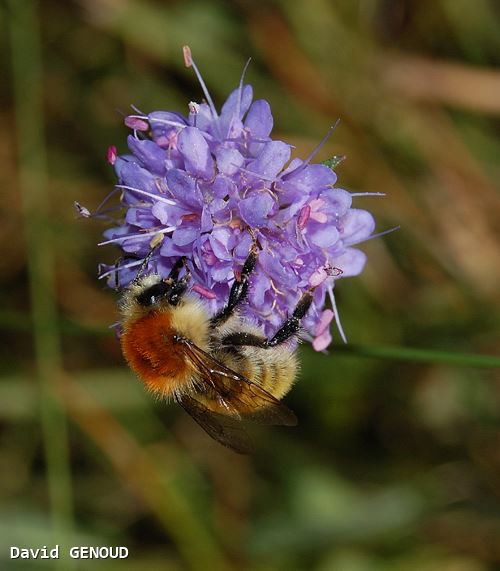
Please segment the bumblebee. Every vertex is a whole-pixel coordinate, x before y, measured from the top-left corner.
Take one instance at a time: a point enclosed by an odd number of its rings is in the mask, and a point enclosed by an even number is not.
[[[301,319],[305,316],[312,302],[312,289],[303,294],[291,316],[284,321],[272,338],[266,338],[258,328],[247,322],[237,311],[248,291],[249,279],[258,259],[258,249],[255,242],[240,272],[232,285],[227,303],[221,311],[210,317],[204,305],[187,292],[191,275],[185,259],[179,259],[166,279],[156,274],[144,275],[152,253],[146,257],[135,279],[124,289],[119,305],[122,321],[121,348],[126,361],[150,391],[159,396],[177,401],[214,440],[239,453],[249,453],[253,446],[242,421],[291,426],[297,423],[296,415],[280,401],[291,387],[296,377],[298,365],[292,338],[299,332]]]

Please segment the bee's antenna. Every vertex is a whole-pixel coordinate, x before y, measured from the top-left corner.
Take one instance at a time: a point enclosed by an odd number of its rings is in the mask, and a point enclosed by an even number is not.
[[[124,259],[121,256],[115,263],[114,277],[115,283],[115,290],[119,291],[120,290],[119,271],[119,266],[120,262]]]

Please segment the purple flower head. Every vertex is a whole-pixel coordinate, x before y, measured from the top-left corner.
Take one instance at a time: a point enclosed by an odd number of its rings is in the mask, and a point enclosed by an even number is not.
[[[342,337],[333,291],[337,278],[359,275],[367,257],[354,246],[373,236],[375,223],[369,212],[352,207],[352,194],[336,186],[337,177],[330,164],[311,164],[317,150],[307,160],[291,159],[291,146],[286,142],[272,139],[273,118],[269,104],[263,100],[253,100],[253,89],[242,80],[218,113],[188,49],[184,48],[185,64],[195,70],[207,103],[189,102],[187,115],[166,111],[129,115],[124,122],[133,132],[128,138],[129,153],[118,156],[115,147],[110,147],[107,159],[115,168],[125,214],[118,224],[106,231],[104,244],[113,243],[123,249],[123,256],[115,266],[102,266],[101,277],[107,276],[110,287],[124,286],[134,278],[142,259],[156,246],[148,269],[166,276],[180,256],[185,256],[192,274],[191,293],[202,298],[212,313],[220,310],[226,303],[232,283],[237,278],[255,237],[260,249],[247,300],[241,307],[241,314],[260,326],[269,337],[292,312],[302,293],[314,288],[314,302],[303,322],[304,336],[312,341],[316,350],[323,350],[331,343],[330,322],[335,319]],[[332,307],[324,308],[327,296]]]

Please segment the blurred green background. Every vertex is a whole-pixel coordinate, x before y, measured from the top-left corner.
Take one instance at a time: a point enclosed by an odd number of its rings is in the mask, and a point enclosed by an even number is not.
[[[498,368],[500,311],[500,138],[500,5],[492,0],[278,0],[262,1],[102,0],[56,1],[4,0],[1,4],[0,162],[2,326],[0,397],[0,569],[185,570],[481,571],[500,568],[500,377]],[[302,377],[285,401],[301,418],[298,428],[262,428],[254,457],[239,457],[210,440],[179,408],[154,401],[126,368],[110,326],[116,319],[115,296],[96,279],[97,261],[114,261],[118,251],[96,247],[104,225],[75,218],[73,200],[95,209],[116,180],[104,156],[111,143],[124,153],[126,133],[121,117],[133,103],[146,112],[157,109],[186,111],[187,102],[203,97],[191,70],[184,69],[180,46],[188,43],[218,106],[237,84],[246,59],[253,57],[247,76],[257,98],[269,99],[275,116],[274,136],[296,145],[295,156],[306,157],[338,117],[342,121],[318,159],[346,154],[338,170],[340,185],[353,192],[386,192],[386,198],[356,198],[356,205],[374,212],[380,231],[401,224],[401,230],[362,246],[370,258],[361,278],[341,280],[336,291],[343,324],[352,345],[343,349],[337,337],[329,356],[302,347]],[[127,545],[131,556],[125,560],[10,561],[9,546],[35,547],[59,545]]]

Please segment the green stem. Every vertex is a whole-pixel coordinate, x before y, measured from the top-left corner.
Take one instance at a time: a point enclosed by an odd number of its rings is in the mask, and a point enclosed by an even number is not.
[[[347,345],[337,345],[330,348],[331,354],[337,354],[339,353],[359,357],[363,357],[389,359],[401,361],[408,361],[432,363],[439,363],[451,365],[462,366],[485,368],[500,368],[500,357],[490,355],[486,355],[466,353],[458,353],[440,350],[430,349],[424,349],[405,347],[377,346],[371,346],[353,345],[349,344]]]
[[[72,525],[72,503],[66,414],[55,396],[55,384],[61,374],[61,353],[57,311],[54,299],[54,261],[53,242],[50,230],[49,198],[47,191],[47,171],[43,121],[42,66],[36,2],[29,0],[10,0],[8,5],[15,109],[20,191],[22,196],[25,240],[26,244],[36,361],[36,368],[40,391],[40,418],[45,450],[47,477],[55,542],[64,544],[70,533]],[[62,559],[55,562],[61,568],[68,568],[68,562]]]

